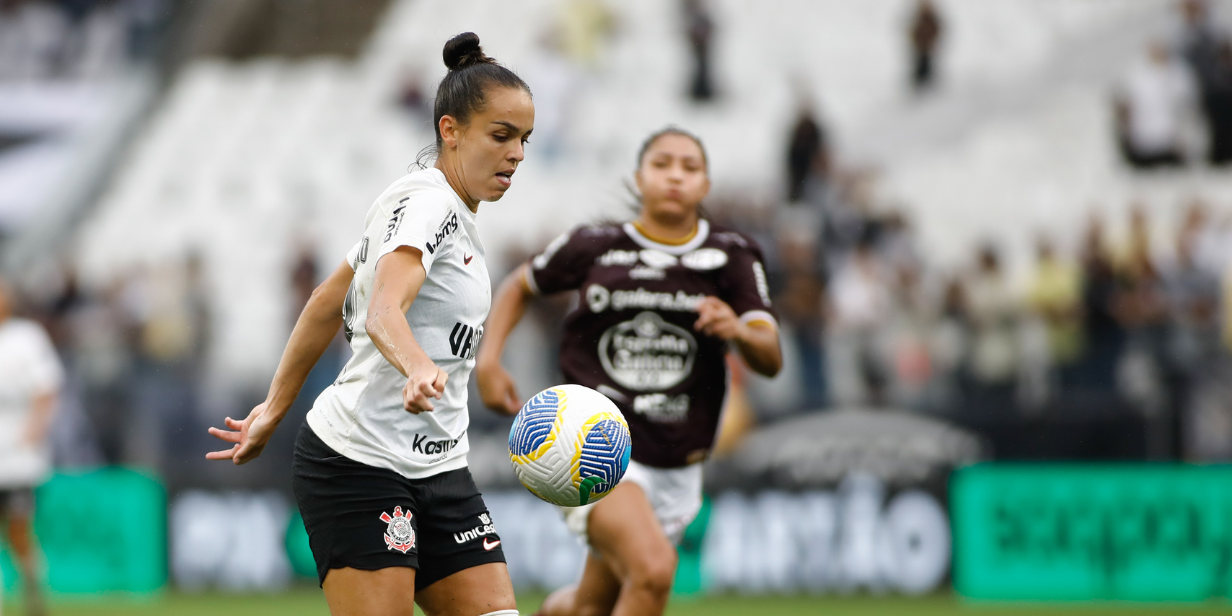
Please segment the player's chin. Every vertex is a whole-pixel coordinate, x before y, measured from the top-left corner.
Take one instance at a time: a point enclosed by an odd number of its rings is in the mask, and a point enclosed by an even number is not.
[[[502,198],[509,187],[496,184],[489,187],[489,190],[483,201],[492,202],[498,201]]]

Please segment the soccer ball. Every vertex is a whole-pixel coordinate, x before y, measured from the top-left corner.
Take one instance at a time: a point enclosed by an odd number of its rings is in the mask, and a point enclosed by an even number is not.
[[[517,414],[509,435],[510,458],[516,475],[526,488],[541,499],[556,505],[574,507],[595,502],[610,493],[624,475],[630,459],[631,438],[627,422],[617,407],[603,394],[581,385],[562,385],[544,390],[530,399]]]

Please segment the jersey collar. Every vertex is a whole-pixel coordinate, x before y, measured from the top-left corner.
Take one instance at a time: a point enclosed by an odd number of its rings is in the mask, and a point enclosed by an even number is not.
[[[686,243],[678,245],[665,244],[651,240],[645,236],[630,222],[624,223],[622,227],[626,234],[636,243],[644,248],[658,250],[673,255],[679,256],[696,249],[704,243],[708,237],[710,226],[707,220],[700,218],[696,235]]]

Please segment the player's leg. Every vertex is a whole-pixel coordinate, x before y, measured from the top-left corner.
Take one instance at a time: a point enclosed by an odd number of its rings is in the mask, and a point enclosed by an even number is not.
[[[626,480],[596,505],[590,513],[588,523],[590,544],[597,551],[621,584],[619,595],[611,612],[612,616],[645,616],[663,614],[674,578],[677,562],[676,551],[665,534],[643,489],[635,483]]]
[[[15,561],[23,581],[24,602],[26,607],[26,613],[32,616],[40,616],[46,612],[40,585],[37,562],[37,551],[31,523],[33,508],[32,490],[19,490],[8,493],[5,529],[8,542],[12,549]]]
[[[621,589],[621,582],[604,560],[589,552],[579,584],[566,587],[553,592],[544,602],[536,616],[605,616],[612,613]]]
[[[483,564],[456,572],[430,585],[418,592],[416,600],[427,616],[478,616],[510,610],[516,615],[517,605],[506,564],[501,562]]]
[[[370,571],[347,567],[329,570],[322,585],[331,616],[413,616],[414,612],[416,570],[408,567],[391,567]]]
[[[297,439],[293,463],[292,486],[305,526],[323,590],[333,616],[410,616],[413,611],[419,563],[418,511],[415,492],[406,479],[390,470],[366,466],[338,454],[321,441],[305,423]]]
[[[416,600],[428,616],[478,616],[510,610],[516,611],[516,603],[503,552],[502,542],[497,532],[499,521],[493,519],[468,469],[460,468],[414,482],[419,505],[418,544],[420,565],[416,581]]]

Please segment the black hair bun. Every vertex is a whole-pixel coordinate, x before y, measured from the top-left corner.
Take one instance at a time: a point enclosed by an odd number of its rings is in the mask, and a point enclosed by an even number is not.
[[[445,43],[443,50],[443,57],[446,67],[451,71],[461,70],[477,64],[490,63],[495,62],[483,53],[478,35],[472,32],[465,32],[455,36]]]

